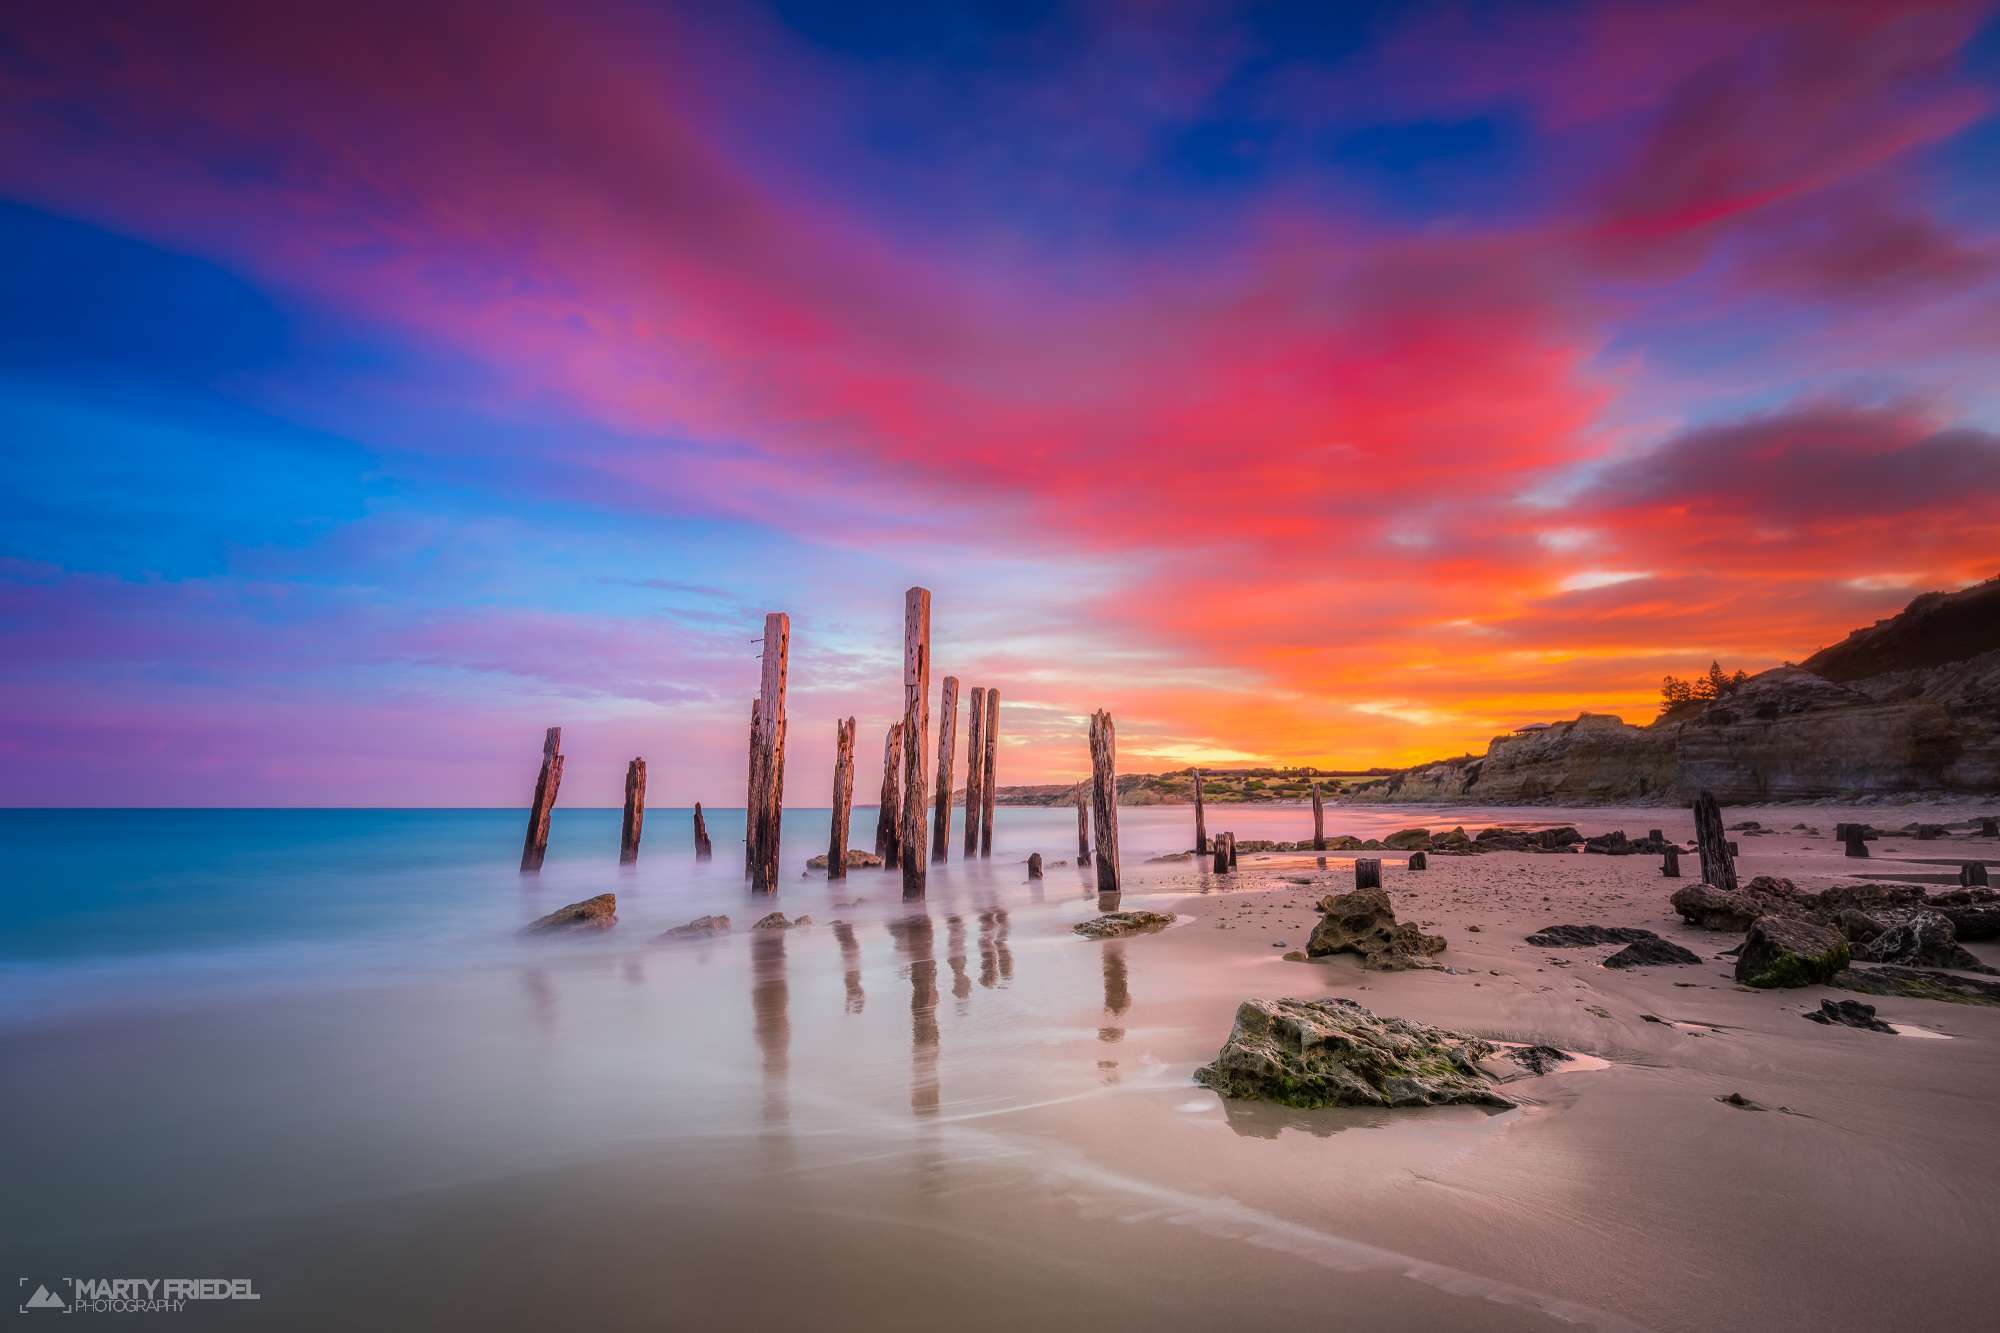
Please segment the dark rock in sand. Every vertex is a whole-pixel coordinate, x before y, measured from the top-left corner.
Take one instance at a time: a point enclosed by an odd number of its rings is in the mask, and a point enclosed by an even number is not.
[[[1483,848],[1496,851],[1566,852],[1573,846],[1584,841],[1579,831],[1571,825],[1539,830],[1516,830],[1489,828],[1481,831],[1474,841]]]
[[[1474,839],[1461,827],[1456,827],[1446,833],[1434,835],[1429,850],[1441,854],[1457,855],[1478,853],[1481,849]]]
[[[1428,828],[1410,828],[1395,832],[1381,840],[1381,848],[1391,850],[1429,850],[1432,844],[1432,835]]]
[[[1878,1019],[1874,1006],[1851,1000],[1822,1000],[1818,1011],[1803,1014],[1804,1019],[1825,1025],[1838,1025],[1893,1034],[1895,1030],[1891,1025]]]
[[[1872,995],[1937,1000],[1954,1003],[2000,1007],[2000,983],[1946,972],[1886,965],[1848,968],[1834,975],[1827,984],[1840,988]]]
[[[607,893],[559,908],[522,928],[521,934],[538,934],[561,933],[580,930],[604,930],[616,925],[616,895]]]
[[[1537,1076],[1545,1075],[1556,1066],[1573,1060],[1573,1056],[1553,1046],[1538,1044],[1509,1050],[1505,1053],[1507,1058]]]
[[[1763,913],[1760,904],[1741,891],[1722,890],[1704,883],[1685,885],[1676,890],[1670,900],[1672,906],[1685,920],[1701,929],[1721,931],[1743,931]]]
[[[1913,967],[1930,967],[1992,973],[1997,970],[1980,963],[1977,958],[1958,944],[1953,921],[1939,912],[1926,910],[1917,912],[1909,919],[1886,930],[1862,948],[1859,956],[1866,961]]]
[[[1792,988],[1823,983],[1847,966],[1851,955],[1846,939],[1834,929],[1794,917],[1765,916],[1754,921],[1736,959],[1735,977],[1740,983],[1759,988]]]
[[[1492,1043],[1409,1020],[1380,1017],[1348,998],[1247,1000],[1239,1007],[1231,1034],[1214,1062],[1196,1071],[1195,1080],[1229,1098],[1260,1098],[1295,1107],[1358,1106],[1405,1107],[1457,1104],[1513,1106],[1477,1063],[1496,1051]]]
[[[1655,932],[1644,928],[1565,924],[1548,927],[1526,937],[1526,942],[1544,948],[1573,948],[1615,943],[1624,944],[1659,938]]]
[[[849,849],[846,853],[845,864],[847,868],[879,868],[885,864],[884,858],[871,852],[858,849]],[[810,870],[826,870],[828,866],[828,855],[823,853],[809,859],[805,866]]]
[[[1700,964],[1701,960],[1699,956],[1673,942],[1658,937],[1634,942],[1603,960],[1603,967],[1621,969],[1639,966]]]
[[[1361,955],[1365,967],[1388,970],[1427,966],[1422,960],[1443,951],[1447,944],[1442,937],[1425,935],[1412,923],[1397,923],[1387,892],[1373,887],[1327,897],[1318,904],[1322,917],[1309,938],[1306,952],[1315,958],[1345,952]]]
[[[1990,889],[1962,888],[1935,895],[1924,902],[1924,906],[1948,917],[1953,923],[1957,939],[1964,941],[1982,941],[2000,938],[2000,895]]]
[[[1091,939],[1103,939],[1119,937],[1162,928],[1176,920],[1176,914],[1134,910],[1107,913],[1093,919],[1075,924],[1072,928],[1075,933]]]
[[[730,931],[731,919],[725,915],[704,915],[684,924],[665,931],[656,937],[656,941],[662,942],[696,938],[706,938]]]

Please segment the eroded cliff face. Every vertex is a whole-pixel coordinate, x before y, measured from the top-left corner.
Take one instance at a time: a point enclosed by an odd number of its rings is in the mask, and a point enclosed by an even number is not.
[[[1631,726],[1614,717],[1589,714],[1539,730],[1494,738],[1486,754],[1422,766],[1354,789],[1353,800],[1380,802],[1680,802],[1707,788],[1724,802],[1786,801],[1883,795],[2000,793],[2000,580],[1960,592],[1920,597],[1905,614],[1850,636],[1842,645],[1811,658],[1844,676],[1839,682],[1798,666],[1761,672],[1725,698],[1651,727]]]

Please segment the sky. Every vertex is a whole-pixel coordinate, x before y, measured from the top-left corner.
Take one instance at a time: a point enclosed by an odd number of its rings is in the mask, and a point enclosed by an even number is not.
[[[400,3],[182,3],[7,6],[0,35],[0,804],[525,805],[547,725],[565,727],[565,804],[616,804],[627,757],[646,756],[653,804],[740,805],[763,613],[792,615],[787,801],[826,805],[836,718],[858,717],[863,771],[900,706],[903,590],[932,589],[935,674],[1002,691],[1001,782],[1070,781],[1088,770],[1087,717],[1113,711],[1122,771],[1266,763],[1365,768],[1479,751],[1493,734],[1587,710],[1650,719],[1663,675],[1794,662],[1927,591],[2000,574],[2000,17],[1993,3],[1351,5]]]

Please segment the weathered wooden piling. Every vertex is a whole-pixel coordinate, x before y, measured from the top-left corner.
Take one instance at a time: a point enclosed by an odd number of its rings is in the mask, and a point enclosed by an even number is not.
[[[1980,835],[1984,837],[2000,837],[2000,817],[1981,817],[1979,821],[1980,829]]]
[[[701,803],[696,802],[693,809],[693,835],[696,860],[709,860],[712,856],[712,846],[706,825]]]
[[[777,887],[781,840],[783,770],[786,737],[785,702],[789,646],[789,615],[775,612],[765,617],[757,732],[758,751],[753,769],[753,791],[746,817],[752,854],[751,891],[771,894]]]
[[[1866,843],[1863,825],[1851,824],[1843,826],[1845,830],[1845,856],[1852,858],[1870,858],[1870,853]]]
[[[981,856],[989,856],[991,851],[997,792],[997,738],[999,727],[1000,694],[997,687],[988,687],[986,698],[986,714],[983,740],[984,750],[980,852]]]
[[[964,801],[964,857],[971,858],[978,852],[983,796],[985,703],[986,691],[984,687],[972,687],[969,692],[967,728],[967,776]]]
[[[1663,861],[1661,871],[1663,877],[1672,878],[1681,878],[1678,847],[1670,845],[1663,851]]]
[[[621,865],[636,862],[641,838],[644,814],[646,779],[646,765],[643,758],[635,757],[629,762],[625,791],[625,800],[621,827],[620,856]]]
[[[1961,865],[1959,879],[1960,887],[1987,887],[1990,883],[1988,870],[1983,861],[1968,861]]]
[[[904,899],[917,899],[925,894],[927,867],[928,763],[931,593],[926,589],[916,586],[906,591],[904,659],[904,807],[900,834],[902,846],[901,864]]]
[[[1230,865],[1230,853],[1227,834],[1217,833],[1212,840],[1213,872],[1218,874],[1227,872]]]
[[[1664,841],[1664,830],[1655,828],[1648,831],[1648,840],[1656,844]]]
[[[1228,868],[1233,871],[1238,867],[1238,853],[1237,840],[1233,831],[1229,831],[1224,836],[1227,848]]]
[[[1043,861],[1040,852],[1032,853],[1027,861],[1028,877],[1032,880],[1039,880],[1043,878]]]
[[[899,825],[901,806],[899,791],[903,749],[903,724],[899,722],[889,726],[885,739],[883,780],[879,799],[875,854],[883,859],[885,868],[898,869],[900,840]]]
[[[1719,805],[1711,792],[1703,788],[1692,805],[1703,882],[1717,888],[1734,892],[1738,886],[1736,872]]]
[[[1088,799],[1085,784],[1079,784],[1075,793],[1078,841],[1078,866],[1085,864],[1090,859],[1090,848],[1088,818]]]
[[[946,676],[942,681],[939,718],[939,739],[935,797],[932,860],[944,863],[948,858],[952,803],[954,750],[956,745],[957,707],[960,681],[956,676]]]
[[[1106,710],[1093,713],[1089,737],[1092,766],[1092,805],[1095,839],[1096,888],[1100,894],[1121,892],[1116,796],[1115,733],[1112,717]]]
[[[758,768],[762,751],[760,732],[761,709],[759,700],[753,698],[750,705],[750,725],[745,812],[744,857],[744,874],[747,879],[752,875],[756,856],[755,840],[758,824],[753,814],[757,803],[759,779]]]
[[[1311,797],[1314,820],[1314,833],[1313,848],[1317,851],[1324,851],[1326,847],[1324,824],[1324,809],[1321,791],[1318,782],[1313,782],[1311,789]]]
[[[1357,858],[1355,862],[1355,889],[1381,888],[1381,862],[1379,858]]]
[[[853,789],[853,762],[857,720],[850,717],[836,724],[836,758],[827,867],[828,879],[845,879]]]
[[[1209,850],[1209,841],[1205,825],[1204,792],[1204,781],[1202,771],[1196,767],[1193,771],[1193,787],[1195,830],[1195,850],[1197,854],[1206,854]]]
[[[543,755],[532,799],[520,868],[524,872],[538,872],[545,858],[552,809],[556,801],[563,768],[563,757],[560,752],[561,727],[551,727],[546,730]]]
[[[1425,871],[1428,866],[1427,853],[1420,851],[1410,852],[1407,863],[1407,868],[1412,871]]]

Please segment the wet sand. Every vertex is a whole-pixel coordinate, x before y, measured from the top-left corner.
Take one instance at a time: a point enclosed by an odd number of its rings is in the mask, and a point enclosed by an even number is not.
[[[1949,1040],[1821,1027],[1799,1017],[1832,991],[1744,992],[1714,956],[1736,940],[1680,926],[1654,856],[1433,856],[1422,874],[1383,853],[1397,913],[1447,937],[1450,972],[1363,973],[1352,958],[1297,964],[1318,895],[1350,884],[1352,856],[1246,855],[1231,877],[1188,863],[1152,864],[1131,847],[1122,906],[1177,911],[1183,922],[1155,935],[1091,943],[1068,931],[1098,907],[1075,865],[1034,886],[1014,855],[939,873],[921,910],[903,906],[891,876],[858,871],[844,886],[800,878],[776,904],[818,924],[781,935],[741,929],[768,904],[741,902],[735,934],[707,943],[645,944],[684,904],[620,903],[624,925],[601,940],[512,945],[474,967],[136,1013],[82,1015],[5,1034],[11,1209],[2,1226],[18,1273],[251,1276],[264,1299],[177,1316],[198,1327],[1074,1327],[1866,1328],[1985,1323],[1991,1283],[1980,1262],[2000,1228],[2000,1166],[1989,1151],[2000,1084],[2000,1010],[1882,999],[1881,1016]],[[1237,1002],[1252,995],[1349,995],[1372,1008],[1507,1041],[1549,1043],[1602,1060],[1509,1084],[1518,1110],[1302,1111],[1224,1101],[1189,1080],[1224,1040]],[[1961,818],[1968,810],[1731,810],[1771,825],[1818,824],[1822,836],[1742,837],[1741,869],[1823,886],[1854,871],[1830,836],[1837,819]],[[1561,922],[1648,926],[1709,960],[1698,966],[1606,971],[1603,949],[1539,950],[1522,937]],[[1456,811],[1431,817],[1328,812],[1336,831],[1515,820],[1690,835],[1680,811]],[[1896,860],[2000,849],[1888,839],[1868,871],[1932,873]],[[1715,1100],[1733,1091],[1772,1109],[1750,1112]],[[1179,817],[1149,810],[1139,834]]]

